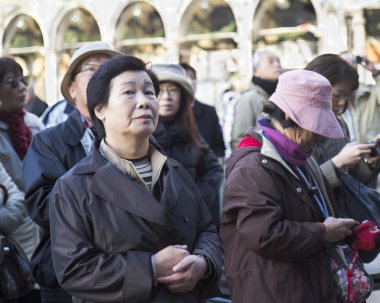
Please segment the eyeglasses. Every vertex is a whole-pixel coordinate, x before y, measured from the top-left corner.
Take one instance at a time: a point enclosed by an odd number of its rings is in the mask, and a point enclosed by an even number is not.
[[[180,89],[176,87],[170,87],[164,88],[166,87],[160,87],[160,94],[163,94],[165,92],[169,95],[175,95],[179,93],[180,91]]]
[[[78,74],[83,73],[88,73],[92,75],[93,74],[99,69],[100,65],[94,64],[86,64],[82,66],[81,66],[78,70],[73,76],[73,80]]]
[[[11,89],[16,89],[18,87],[19,83],[20,82],[21,82],[25,85],[27,85],[25,78],[22,76],[19,77],[13,76],[9,77],[2,83],[8,85],[9,85],[13,88]]]

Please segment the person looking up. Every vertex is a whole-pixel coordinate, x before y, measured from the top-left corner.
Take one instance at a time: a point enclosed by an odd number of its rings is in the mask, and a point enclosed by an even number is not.
[[[53,260],[58,279],[63,288],[71,294],[76,302],[178,302],[201,303],[212,294],[220,275],[223,258],[222,246],[216,229],[198,190],[183,166],[176,161],[165,156],[151,135],[157,125],[159,108],[157,97],[160,91],[159,82],[154,72],[139,58],[125,55],[114,57],[100,67],[90,80],[87,90],[88,108],[99,137],[89,155],[58,180],[53,190],[50,210]]]
[[[65,122],[46,129],[33,139],[24,162],[23,176],[26,193],[26,205],[32,219],[40,226],[41,234],[41,240],[32,258],[32,265],[34,274],[41,287],[42,302],[60,303],[71,302],[71,296],[61,289],[56,279],[52,262],[49,211],[49,201],[52,195],[51,191],[56,181],[89,153],[93,142],[97,136],[87,108],[87,100],[86,91],[89,80],[98,68],[110,58],[120,54],[104,42],[96,41],[87,44],[76,50],[71,58],[61,84],[61,91],[66,100],[75,105],[75,109]]]

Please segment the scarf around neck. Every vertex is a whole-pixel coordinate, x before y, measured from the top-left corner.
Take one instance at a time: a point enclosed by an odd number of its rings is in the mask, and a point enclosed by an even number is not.
[[[252,83],[260,87],[270,96],[275,92],[277,85],[278,81],[270,81],[266,80],[253,76],[252,79]]]
[[[299,145],[293,141],[289,139],[275,129],[274,129],[272,125],[268,119],[261,119],[256,123],[260,126],[268,140],[272,143],[281,157],[287,162],[293,165],[298,166],[302,166],[306,164],[307,160],[313,153],[313,149],[311,147],[307,152]]]
[[[25,113],[24,109],[20,109],[19,111],[15,112],[9,112],[0,110],[0,121],[3,121],[8,127],[8,133],[10,137],[11,141],[16,152],[20,159],[23,160],[28,148],[32,138],[32,133],[28,126],[25,123],[24,116],[25,118]]]

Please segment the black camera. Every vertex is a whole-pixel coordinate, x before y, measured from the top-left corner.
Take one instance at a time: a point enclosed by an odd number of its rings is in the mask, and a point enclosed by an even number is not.
[[[380,140],[375,140],[377,141],[370,141],[366,143],[376,144],[375,145],[375,146],[371,148],[371,153],[368,155],[371,157],[379,156],[380,154]]]
[[[360,64],[365,61],[364,58],[365,57],[360,56],[356,56],[356,63],[359,64]]]

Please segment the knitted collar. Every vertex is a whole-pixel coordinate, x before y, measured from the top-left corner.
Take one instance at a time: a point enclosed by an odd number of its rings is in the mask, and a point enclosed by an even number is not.
[[[266,80],[253,76],[252,79],[252,83],[260,87],[270,96],[275,92],[277,85],[278,81],[270,81]]]
[[[265,119],[258,120],[258,124],[264,132],[265,135],[268,139],[274,146],[282,158],[287,162],[296,166],[302,166],[306,164],[307,160],[313,153],[313,149],[311,147],[307,152],[299,145],[293,141],[289,139],[279,132],[273,128],[269,120]]]

